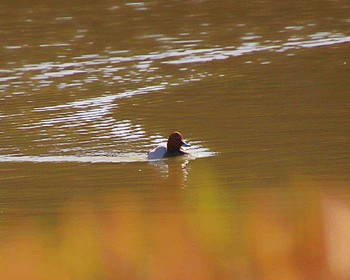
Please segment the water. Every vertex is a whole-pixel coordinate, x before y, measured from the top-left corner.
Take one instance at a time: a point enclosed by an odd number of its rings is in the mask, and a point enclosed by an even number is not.
[[[0,214],[0,238],[3,249],[0,273],[6,279],[16,270],[18,279],[59,278],[106,279],[155,279],[164,278],[171,263],[177,279],[229,279],[348,279],[350,275],[347,265],[350,255],[340,249],[350,242],[344,233],[350,219],[348,186],[350,180],[349,79],[349,6],[346,1],[308,2],[252,1],[248,2],[226,1],[154,1],[136,2],[105,1],[31,2],[4,1],[0,5]],[[147,152],[164,141],[175,130],[181,131],[190,145],[191,157],[154,162],[146,159]],[[33,248],[48,258],[40,259],[33,252]],[[29,257],[34,268],[25,269]],[[79,261],[82,257],[86,265],[79,269]],[[281,260],[274,266],[267,260],[276,260]],[[129,238],[121,234],[117,228],[122,228]],[[60,252],[53,257],[51,250]]]

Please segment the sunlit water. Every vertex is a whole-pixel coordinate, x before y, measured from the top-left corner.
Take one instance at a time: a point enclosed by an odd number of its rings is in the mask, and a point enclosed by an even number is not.
[[[152,226],[147,229],[137,223],[131,225],[146,230],[142,257],[153,256],[154,266],[145,278],[122,273],[119,279],[161,279],[163,263],[157,259],[157,253],[147,251],[148,234],[166,226],[182,232],[178,224],[198,225],[200,240],[188,238],[202,248],[193,257],[198,269],[193,272],[200,279],[303,279],[301,274],[310,279],[348,279],[350,274],[338,259],[345,263],[350,256],[333,244],[332,226],[344,243],[348,242],[332,219],[345,223],[349,220],[350,143],[349,6],[345,1],[307,2],[252,1],[248,2],[212,1],[171,1],[119,2],[105,0],[96,2],[46,3],[19,3],[8,1],[0,4],[0,196],[0,239],[5,240],[21,231],[36,232],[59,240],[62,234],[70,235],[69,226],[62,221],[62,214],[83,223],[76,231],[91,234],[91,215],[98,215],[103,220],[119,220],[110,227],[124,226],[117,213],[131,213],[127,220],[138,221],[135,213],[144,213],[144,217]],[[147,160],[147,152],[166,140],[169,133],[180,130],[191,145],[189,157],[156,161]],[[232,238],[232,250],[241,253],[211,253],[205,218],[212,210],[224,220],[209,217],[208,221],[223,237],[213,243],[216,249]],[[273,274],[274,269],[262,260],[276,257],[267,249],[273,247],[271,236],[280,237],[277,254],[286,256],[281,274]],[[321,247],[327,260],[310,255],[305,257],[296,249],[297,260],[293,259],[292,248]],[[308,262],[329,268],[318,274],[293,267],[293,262],[302,263]],[[198,255],[219,260],[213,262],[222,274],[203,269],[205,262]],[[244,250],[239,246],[252,242],[262,242],[267,247]],[[191,253],[178,251],[173,260],[178,271],[187,271],[175,262]],[[128,255],[128,265],[143,262]],[[96,279],[87,271],[77,277]],[[100,238],[108,242],[123,240],[117,233],[115,239]],[[254,235],[261,228],[272,234]],[[300,241],[298,236],[307,231],[311,233]],[[125,256],[111,249],[115,254],[114,260]],[[93,261],[95,269],[109,274]],[[175,236],[180,248],[185,240]],[[169,211],[175,216],[156,216]],[[144,270],[130,266],[130,270],[139,272]],[[173,218],[174,224],[166,224],[169,217]],[[198,271],[205,271],[207,278],[201,276]],[[104,223],[96,227],[104,232]],[[181,274],[177,279],[191,279]],[[36,228],[37,218],[42,225]],[[7,277],[10,271],[0,272]],[[292,238],[284,232],[292,232]],[[305,216],[304,222],[297,222]]]

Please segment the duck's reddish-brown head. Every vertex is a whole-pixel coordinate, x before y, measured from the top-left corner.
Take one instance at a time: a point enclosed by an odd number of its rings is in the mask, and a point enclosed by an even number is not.
[[[173,132],[169,137],[168,139],[167,146],[168,151],[175,151],[180,150],[181,146],[185,146],[185,147],[189,146],[184,140],[182,134],[179,132]]]

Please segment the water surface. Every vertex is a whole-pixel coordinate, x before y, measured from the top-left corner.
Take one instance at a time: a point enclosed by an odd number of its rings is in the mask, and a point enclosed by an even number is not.
[[[350,257],[344,249],[350,242],[345,233],[349,224],[350,139],[349,4],[345,1],[247,1],[154,1],[136,2],[103,0],[97,1],[5,1],[0,4],[0,187],[0,238],[2,247],[0,273],[6,279],[15,271],[18,279],[68,279],[164,279],[171,267],[175,279],[348,279],[350,275],[347,264]],[[191,157],[154,162],[146,161],[147,152],[164,141],[175,130],[181,131],[190,145]],[[28,266],[28,257],[34,265]]]

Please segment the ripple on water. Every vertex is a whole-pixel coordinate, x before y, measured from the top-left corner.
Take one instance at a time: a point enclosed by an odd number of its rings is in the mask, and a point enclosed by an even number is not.
[[[130,152],[128,153],[114,153],[116,154],[111,153],[108,155],[84,155],[51,156],[24,156],[6,155],[4,156],[0,155],[0,162],[30,162],[45,163],[49,162],[53,163],[58,162],[65,162],[88,163],[121,163],[144,162],[151,162],[155,160],[147,160],[147,153],[136,153]],[[197,158],[201,158],[214,156],[217,154],[206,149],[202,148],[193,148],[189,150],[190,154],[189,156],[184,156],[183,160],[184,159],[189,160],[193,160]],[[79,148],[75,148],[74,151],[79,153],[80,149]],[[66,151],[64,148],[60,151]],[[71,152],[72,148],[67,151]],[[164,159],[165,161],[169,159]]]
[[[283,52],[290,50],[302,48],[309,48],[326,46],[350,42],[350,36],[346,36],[342,33],[321,32],[309,35],[310,40],[304,40],[300,38],[291,37],[285,43],[281,42],[280,44],[268,45],[262,45],[259,41],[255,42],[245,42],[241,45],[232,50],[233,47],[228,47],[231,49],[223,48],[192,50],[183,51],[182,54],[178,53],[175,55],[181,57],[173,60],[163,61],[164,64],[177,64],[202,63],[210,61],[226,59],[230,57],[240,56],[256,52],[270,51]],[[245,41],[249,41],[258,37],[249,34],[241,38]]]
[[[16,80],[10,84],[14,86],[20,86],[19,77],[25,76],[32,80],[39,80],[36,90],[53,86],[63,91],[69,88],[83,88],[86,83],[94,83],[99,81],[98,73],[102,73],[107,85],[113,86],[114,82],[124,85],[133,83],[140,87],[134,89],[130,89],[115,93],[103,94],[89,98],[84,98],[51,106],[39,106],[31,109],[30,113],[37,115],[29,122],[21,123],[17,128],[18,130],[49,129],[42,138],[33,140],[38,143],[55,139],[64,139],[65,143],[56,143],[57,146],[62,146],[61,151],[69,149],[66,144],[82,145],[90,142],[87,136],[93,135],[90,139],[97,147],[110,147],[116,144],[129,144],[129,150],[140,151],[159,143],[163,138],[156,135],[148,135],[147,130],[135,120],[124,119],[118,120],[112,117],[112,110],[119,107],[118,100],[134,97],[140,95],[163,91],[171,87],[177,87],[189,82],[200,81],[213,75],[207,72],[200,72],[181,65],[197,62],[203,63],[215,60],[224,60],[231,57],[265,51],[284,52],[301,48],[310,48],[350,42],[350,37],[340,33],[324,32],[310,34],[306,40],[293,34],[286,42],[264,40],[259,36],[252,33],[247,33],[243,36],[241,45],[235,46],[214,47],[204,48],[200,46],[201,40],[187,40],[182,37],[178,38],[169,38],[159,34],[153,38],[160,42],[166,42],[174,47],[160,51],[154,51],[143,54],[131,55],[128,50],[117,51],[106,49],[103,55],[91,53],[70,58],[64,57],[67,61],[61,62],[43,62],[36,64],[29,64],[11,70],[1,71],[5,77],[0,77],[0,82],[7,83]],[[162,64],[180,64],[179,70],[183,76],[179,77],[175,75],[162,73]],[[211,152],[202,147],[200,143],[194,144],[190,151],[199,156],[211,156]],[[51,45],[41,45],[41,47],[61,47],[65,44],[53,44]],[[80,140],[74,140],[74,133],[87,137]],[[298,31],[300,27],[287,26],[285,30]],[[62,133],[63,129],[71,129],[73,135]],[[16,91],[18,97],[25,95],[25,91]],[[60,81],[61,77],[71,79],[70,81]],[[261,65],[271,63],[270,61],[262,61]],[[8,115],[1,115],[0,118],[4,119]],[[82,80],[76,77],[83,74]],[[0,86],[0,90],[6,90]]]

